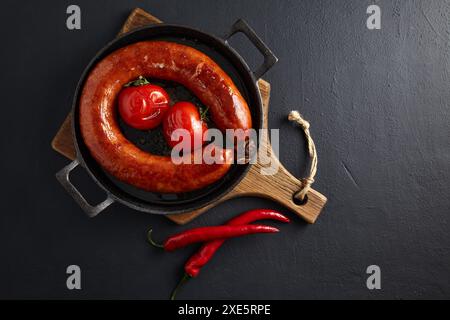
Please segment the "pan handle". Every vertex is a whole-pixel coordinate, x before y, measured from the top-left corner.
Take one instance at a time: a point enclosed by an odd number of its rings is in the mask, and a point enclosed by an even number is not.
[[[261,78],[278,60],[278,59],[266,44],[262,40],[256,33],[248,24],[245,20],[239,19],[232,26],[230,31],[226,37],[225,35],[225,42],[227,42],[235,33],[242,32],[253,44],[260,52],[264,57],[264,62],[257,70],[253,72],[254,75],[257,80]]]
[[[56,177],[57,179],[83,210],[89,217],[94,217],[114,202],[114,200],[108,192],[106,200],[95,206],[90,205],[87,201],[74,185],[70,182],[70,172],[74,169],[79,165],[79,161],[76,159],[65,167],[58,172],[57,171]]]

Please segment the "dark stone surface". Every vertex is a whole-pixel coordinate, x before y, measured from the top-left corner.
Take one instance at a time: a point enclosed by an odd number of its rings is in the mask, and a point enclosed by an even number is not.
[[[382,30],[370,31],[365,26],[367,6],[373,1],[175,1],[78,1],[82,11],[82,31],[68,31],[65,26],[67,1],[3,1],[0,19],[3,45],[0,51],[2,123],[0,127],[2,181],[0,209],[0,298],[166,298],[181,274],[182,266],[195,247],[166,255],[150,248],[145,241],[146,229],[152,226],[159,238],[184,229],[161,217],[146,215],[116,204],[95,219],[88,219],[57,182],[53,174],[69,162],[50,148],[50,141],[68,112],[74,88],[84,67],[97,50],[114,37],[132,7],[139,6],[168,22],[190,25],[215,34],[223,35],[237,18],[245,18],[277,54],[281,61],[264,77],[272,83],[270,126],[281,130],[280,160],[298,177],[306,171],[305,145],[299,130],[288,123],[286,117],[291,108],[299,109],[310,122],[319,153],[319,173],[314,187],[329,197],[329,203],[316,225],[308,225],[293,216],[293,224],[281,227],[282,232],[273,236],[254,236],[228,242],[197,279],[186,286],[179,298],[275,298],[286,299],[309,298],[450,298],[450,199],[450,120],[450,3],[446,1],[374,1],[382,10]],[[265,207],[283,209],[269,201],[248,198],[228,201],[193,222],[189,227],[218,224],[246,209]],[[82,267],[82,291],[67,291],[65,269],[71,263]],[[382,273],[382,290],[370,291],[366,288],[366,267],[372,264],[380,265]],[[74,180],[93,202],[104,196],[80,171]],[[259,54],[238,35],[232,42],[254,66],[260,62]]]

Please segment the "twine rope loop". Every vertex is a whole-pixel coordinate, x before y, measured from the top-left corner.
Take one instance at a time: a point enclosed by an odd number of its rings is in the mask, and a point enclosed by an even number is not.
[[[309,156],[311,159],[311,163],[309,172],[308,176],[301,179],[300,180],[302,184],[301,188],[294,196],[302,201],[304,200],[311,187],[315,180],[314,179],[317,172],[317,168],[318,160],[315,144],[312,138],[309,130],[310,126],[309,122],[303,118],[299,112],[294,110],[289,113],[288,119],[293,122],[297,124],[301,127],[304,132],[305,137],[307,141],[308,151]]]

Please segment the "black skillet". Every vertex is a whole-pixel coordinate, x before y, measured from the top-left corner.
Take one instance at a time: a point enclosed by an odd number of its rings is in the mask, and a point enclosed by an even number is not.
[[[164,40],[173,41],[191,46],[205,53],[218,63],[233,80],[246,100],[250,108],[253,122],[255,129],[260,129],[262,124],[262,100],[256,81],[262,76],[277,62],[277,58],[244,20],[238,20],[224,39],[215,36],[198,30],[182,26],[165,24],[152,25],[138,29],[117,38],[108,44],[93,58],[84,71],[75,91],[72,108],[72,133],[78,158],[56,174],[58,180],[86,213],[91,217],[95,216],[115,201],[137,210],[154,214],[176,214],[188,212],[203,207],[220,198],[233,189],[247,173],[252,164],[233,165],[225,177],[207,188],[192,192],[177,194],[160,194],[143,191],[121,182],[105,172],[91,156],[82,139],[79,126],[78,112],[80,95],[86,78],[93,66],[109,54],[120,48],[139,41],[148,40]],[[79,165],[83,166],[90,176],[107,194],[106,200],[94,206],[89,203],[69,180],[70,172]],[[232,35],[241,31],[264,56],[264,62],[254,73],[243,59],[227,42]],[[145,150],[145,146],[142,142],[143,137],[129,129],[123,127],[124,135]],[[164,84],[174,94],[191,95],[186,90],[168,82]],[[191,100],[196,98],[191,96]]]

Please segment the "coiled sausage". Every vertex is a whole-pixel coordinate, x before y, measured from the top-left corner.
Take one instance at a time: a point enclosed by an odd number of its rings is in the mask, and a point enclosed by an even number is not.
[[[143,41],[122,48],[108,55],[95,66],[86,79],[80,98],[79,112],[80,126],[83,139],[95,160],[108,172],[120,180],[147,191],[163,193],[180,193],[200,189],[217,181],[227,173],[231,165],[230,160],[233,151],[216,147],[223,160],[221,164],[174,164],[170,157],[154,155],[142,150],[125,138],[119,127],[116,112],[116,98],[123,85],[141,75],[145,77],[174,81],[183,85],[199,98],[209,109],[212,119],[219,129],[248,129],[252,127],[252,121],[248,105],[231,79],[213,60],[203,53],[189,46],[167,41]]]

